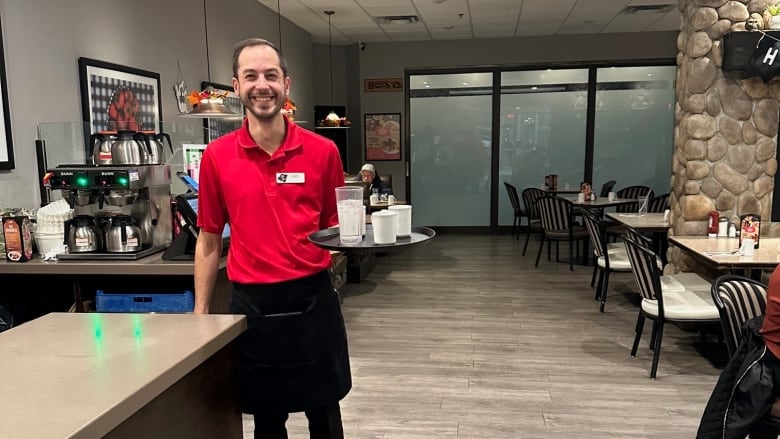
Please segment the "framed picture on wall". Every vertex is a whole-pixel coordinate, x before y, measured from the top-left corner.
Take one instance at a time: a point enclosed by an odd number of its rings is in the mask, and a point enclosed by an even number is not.
[[[368,113],[364,115],[365,145],[365,153],[366,161],[392,161],[401,159],[401,113]]]
[[[6,79],[6,74],[3,49],[3,44],[0,44],[0,96],[2,96],[2,117],[0,123],[0,141],[5,143],[5,147],[0,146],[0,170],[10,170],[15,168],[11,131],[11,127],[8,96],[8,91]],[[0,35],[2,35],[2,31],[0,28]]]
[[[208,118],[203,120],[205,134],[204,141],[208,143],[223,135],[235,130],[241,127],[243,120],[244,108],[239,97],[234,93],[234,87],[205,81],[201,83],[201,90],[205,90],[209,87],[214,89],[228,92],[227,96],[224,100],[225,105],[239,116],[235,118],[226,119]]]
[[[160,122],[162,111],[160,88],[160,75],[157,73],[82,57],[78,59],[81,94],[82,118],[88,124],[85,128],[85,139],[89,139],[89,134],[104,131],[115,131],[124,130],[161,132]],[[90,153],[87,140],[87,154]]]

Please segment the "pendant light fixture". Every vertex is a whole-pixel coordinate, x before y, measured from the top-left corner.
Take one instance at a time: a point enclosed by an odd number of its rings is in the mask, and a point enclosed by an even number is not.
[[[185,118],[210,118],[233,119],[244,117],[232,111],[225,103],[225,98],[227,98],[228,92],[215,89],[209,85],[203,90],[199,92],[192,92],[187,98],[192,107],[191,111],[179,116]],[[203,0],[203,7],[206,51],[207,71],[208,83],[211,84],[208,27],[206,0]]]
[[[331,101],[331,105],[334,105],[333,73],[332,44],[332,33],[331,18],[335,11],[331,10],[327,10],[323,12],[328,16],[329,44],[329,75],[330,83]],[[323,121],[326,126],[339,126],[341,118],[332,108]]]

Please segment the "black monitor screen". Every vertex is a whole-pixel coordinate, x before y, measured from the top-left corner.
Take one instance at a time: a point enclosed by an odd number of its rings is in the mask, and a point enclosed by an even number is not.
[[[189,225],[197,229],[198,198],[197,194],[185,194],[177,196],[177,207],[182,216]],[[229,224],[226,224],[223,230],[222,238],[226,240],[230,238],[230,228]]]

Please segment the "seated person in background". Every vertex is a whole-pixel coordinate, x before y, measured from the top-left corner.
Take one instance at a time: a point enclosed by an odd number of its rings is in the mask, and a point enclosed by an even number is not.
[[[380,194],[392,194],[392,189],[384,186],[373,164],[367,163],[362,166],[360,171],[355,180],[358,181],[362,181],[370,183],[369,192],[373,191],[373,189],[377,189]]]

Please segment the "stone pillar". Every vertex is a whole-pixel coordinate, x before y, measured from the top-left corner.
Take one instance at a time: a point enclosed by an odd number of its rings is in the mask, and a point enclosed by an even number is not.
[[[758,77],[741,80],[724,76],[721,68],[723,56],[722,38],[727,32],[744,31],[747,18],[756,18],[763,27],[762,13],[768,4],[776,0],[680,0],[679,5],[683,19],[678,41],[674,148],[670,199],[672,227],[670,235],[706,235],[709,211],[716,210],[735,225],[742,213],[760,213],[763,222],[769,223],[777,162],[775,157],[780,91],[780,81],[774,79],[767,85]],[[690,259],[677,248],[670,246],[667,272],[693,270]],[[765,227],[761,234],[780,235],[780,227]]]

